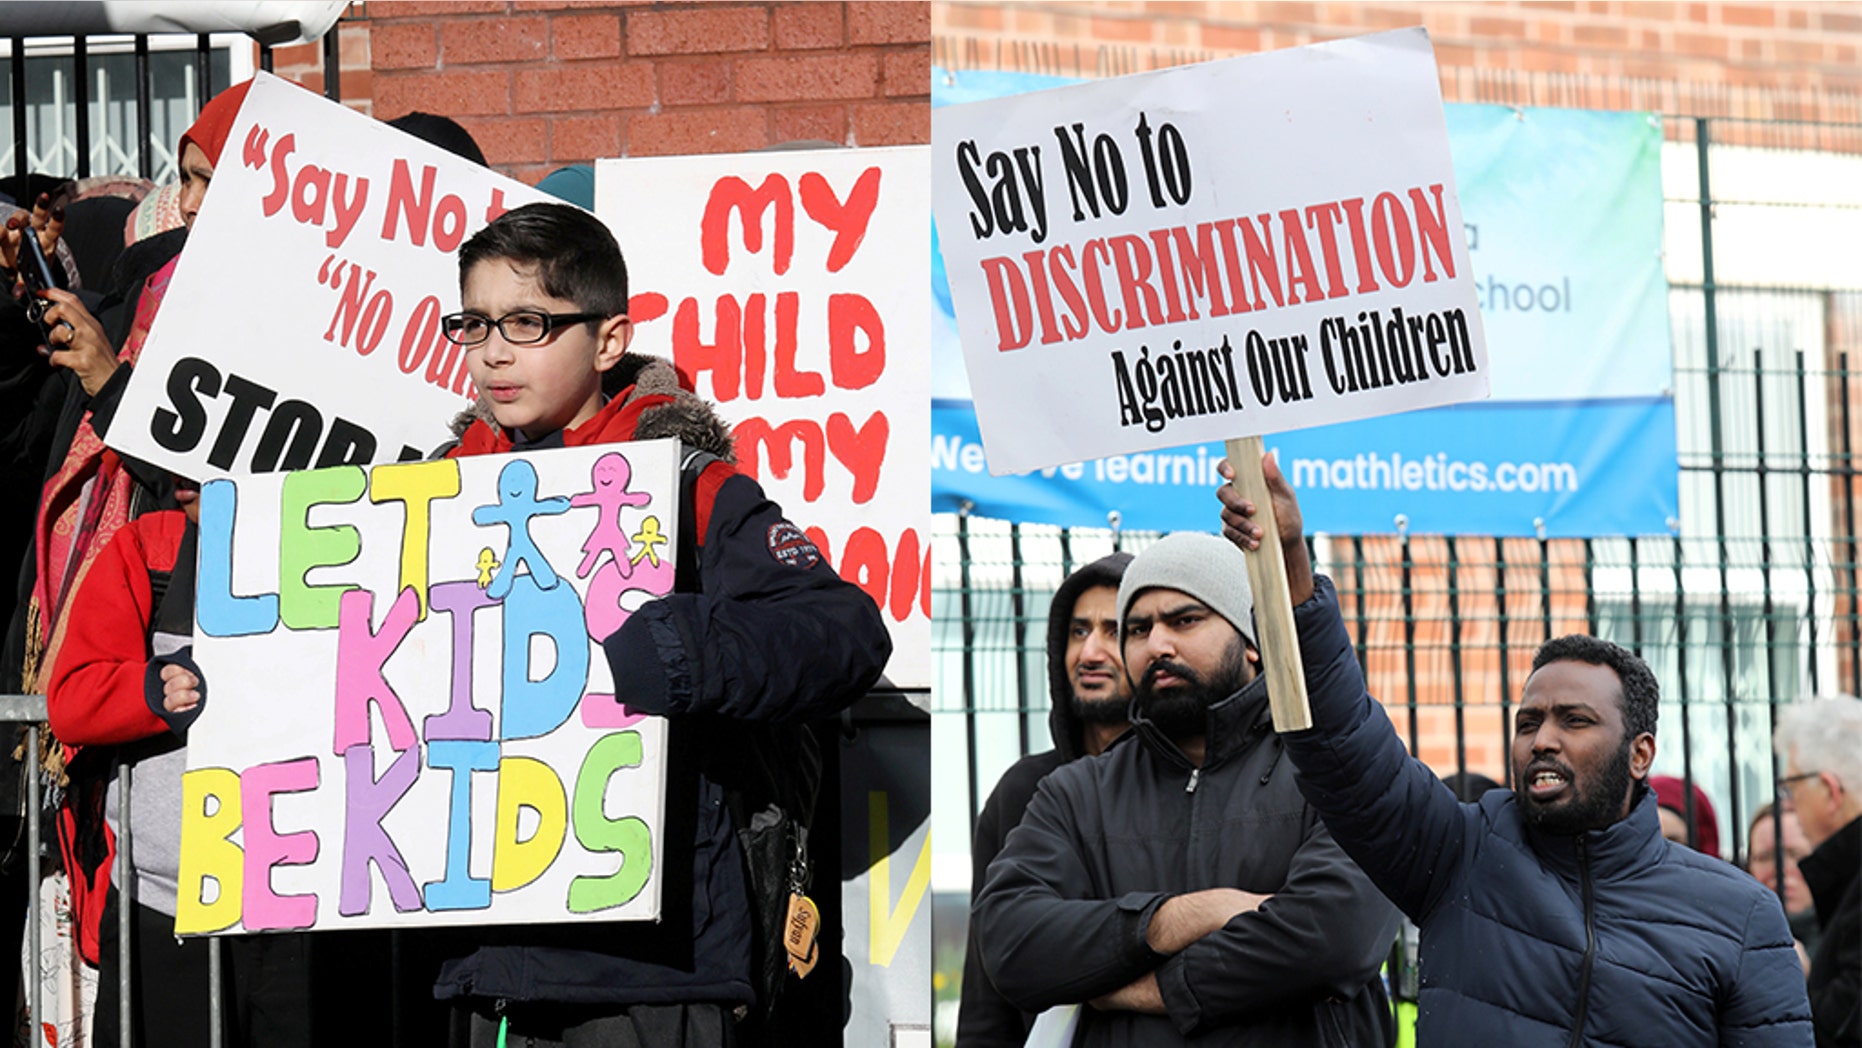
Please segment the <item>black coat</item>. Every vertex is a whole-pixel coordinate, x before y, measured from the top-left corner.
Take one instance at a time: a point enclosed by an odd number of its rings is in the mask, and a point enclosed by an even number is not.
[[[1116,588],[1133,555],[1120,551],[1085,565],[1061,582],[1050,605],[1046,645],[1050,692],[1049,728],[1054,748],[1022,757],[1003,774],[979,811],[971,842],[972,891],[979,891],[1009,832],[1018,825],[1041,780],[1051,771],[1084,755],[1084,726],[1074,710],[1072,687],[1065,664],[1073,610],[1082,592],[1101,585]],[[1015,1007],[987,979],[972,926],[968,939],[963,968],[956,1048],[1021,1048],[1035,1017]]]
[[[1862,818],[1855,819],[1827,840],[1798,865],[1811,890],[1821,934],[1807,979],[1818,1048],[1848,1048],[1862,1044],[1862,1008],[1857,997],[1862,990]]]
[[[1094,999],[1154,971],[1168,1015],[1083,1011],[1078,1046],[1199,1045],[1369,1046],[1390,1043],[1395,1032],[1378,970],[1394,936],[1397,915],[1332,840],[1314,811],[1303,802],[1271,725],[1262,679],[1210,709],[1205,763],[1195,769],[1174,744],[1143,719],[1105,754],[1065,765],[1044,778],[1020,826],[1011,833],[974,904],[972,919],[990,979],[1013,1003],[1028,1011]],[[1216,887],[1236,888],[1274,898],[1169,958],[1152,952],[1145,938],[1151,916],[1171,896]]]
[[[1622,1048],[1745,1045],[1810,1045],[1811,1035],[1801,967],[1777,897],[1738,868],[1662,839],[1654,794],[1643,786],[1628,817],[1603,830],[1572,836],[1548,836],[1526,825],[1511,790],[1492,789],[1476,804],[1461,804],[1424,764],[1408,755],[1380,706],[1367,694],[1328,579],[1319,579],[1315,596],[1295,610],[1315,728],[1289,736],[1289,753],[1299,768],[1301,787],[1347,852],[1421,929],[1419,1043],[1559,1048],[1580,1044]]]

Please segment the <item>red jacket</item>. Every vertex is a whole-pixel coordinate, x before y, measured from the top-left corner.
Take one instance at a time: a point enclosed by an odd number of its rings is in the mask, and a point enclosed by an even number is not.
[[[62,619],[63,642],[47,677],[48,721],[64,747],[72,778],[57,812],[57,837],[72,890],[81,957],[93,965],[99,963],[98,934],[115,852],[115,838],[102,818],[103,800],[113,763],[85,749],[130,743],[169,732],[169,724],[151,710],[144,691],[150,652],[150,633],[156,610],[155,578],[172,574],[189,522],[179,509],[146,514],[123,527],[81,574],[75,584],[70,613]]]

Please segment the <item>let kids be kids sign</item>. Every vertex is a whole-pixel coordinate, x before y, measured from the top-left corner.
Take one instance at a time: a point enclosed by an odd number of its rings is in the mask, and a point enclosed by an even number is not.
[[[109,433],[108,443],[121,452],[190,478],[424,458],[450,436],[447,422],[476,398],[461,348],[442,337],[439,318],[460,308],[456,250],[471,234],[506,210],[552,197],[263,72],[248,92]]]
[[[933,116],[934,207],[977,416],[991,473],[1016,473],[1134,451],[1294,429],[1478,398],[1489,390],[1486,352],[1453,176],[1435,63],[1427,35],[1418,28],[939,109]]]
[[[210,481],[201,490],[195,652],[206,686],[204,710],[190,731],[184,780],[177,934],[355,927],[647,919],[658,915],[666,726],[626,709],[627,682],[613,682],[599,644],[645,603],[672,591],[677,554],[677,444],[658,441],[532,453],[258,475]]]

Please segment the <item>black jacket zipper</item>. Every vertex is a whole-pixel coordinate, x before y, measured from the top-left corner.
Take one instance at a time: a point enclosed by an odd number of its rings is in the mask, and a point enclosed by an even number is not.
[[[1582,962],[1578,992],[1578,1006],[1569,1043],[1570,1048],[1578,1048],[1582,1043],[1588,1008],[1588,993],[1595,956],[1596,947],[1593,890],[1585,840],[1581,835],[1575,839],[1579,859],[1586,939],[1585,953]]]

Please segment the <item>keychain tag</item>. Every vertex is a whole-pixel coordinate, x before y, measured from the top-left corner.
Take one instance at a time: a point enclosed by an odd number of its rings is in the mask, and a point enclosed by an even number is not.
[[[820,916],[816,904],[805,895],[791,894],[785,926],[784,944],[789,957],[789,968],[799,978],[806,977],[818,961],[817,940],[820,928]]]

